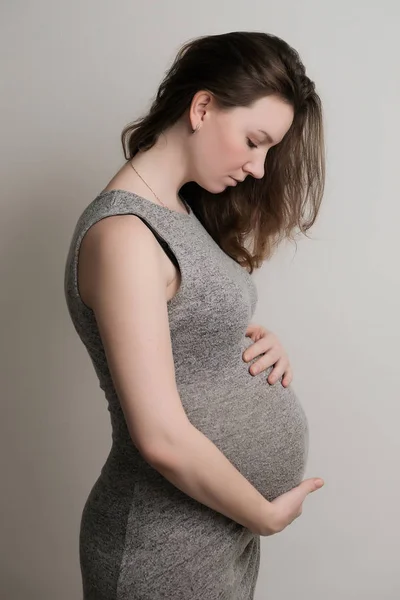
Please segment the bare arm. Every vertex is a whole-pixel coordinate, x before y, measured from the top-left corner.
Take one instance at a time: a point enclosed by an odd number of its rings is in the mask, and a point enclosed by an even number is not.
[[[81,246],[79,265],[81,296],[94,311],[111,373],[132,440],[145,459],[174,485],[189,496],[232,519],[256,533],[263,534],[271,514],[271,505],[230,462],[212,442],[190,423],[184,410],[177,390],[169,326],[166,296],[166,279],[161,261],[161,249],[149,228],[137,217],[130,215],[108,217],[93,226],[86,235]]]
[[[214,443],[189,423],[185,430],[181,430],[178,439],[153,458],[151,463],[162,475],[183,492],[202,503],[246,527],[254,533],[261,535],[266,535],[266,531],[273,528],[272,522],[273,518],[271,505],[233,465],[217,447]]]

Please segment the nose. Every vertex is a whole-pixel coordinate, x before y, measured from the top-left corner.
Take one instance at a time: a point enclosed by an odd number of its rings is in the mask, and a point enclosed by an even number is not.
[[[257,160],[259,161],[254,161],[247,163],[243,169],[246,172],[256,179],[260,179],[264,176],[265,172],[265,161],[263,160]]]

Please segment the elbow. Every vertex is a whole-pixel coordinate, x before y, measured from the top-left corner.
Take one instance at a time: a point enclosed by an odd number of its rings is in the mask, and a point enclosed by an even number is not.
[[[144,448],[142,454],[145,459],[150,465],[159,470],[161,468],[173,468],[181,460],[184,455],[183,444],[190,434],[192,427],[190,423],[186,423],[184,427],[177,428],[173,432],[169,431],[166,435],[162,436],[158,435],[156,440],[151,443],[147,443]]]
[[[148,463],[153,467],[158,470],[162,468],[167,468],[173,465],[176,461],[176,449],[174,452],[170,446],[159,444],[155,444],[151,446],[147,446],[142,452],[142,455],[146,461]]]

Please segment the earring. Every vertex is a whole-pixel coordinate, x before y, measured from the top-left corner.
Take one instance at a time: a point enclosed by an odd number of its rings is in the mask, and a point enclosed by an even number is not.
[[[199,131],[200,127],[200,123],[198,123],[195,129],[192,129],[192,133],[197,133],[195,132]]]

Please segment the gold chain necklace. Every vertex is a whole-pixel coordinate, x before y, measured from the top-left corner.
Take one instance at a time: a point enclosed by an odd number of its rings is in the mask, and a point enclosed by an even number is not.
[[[137,171],[130,161],[129,162],[129,163],[134,171],[150,190],[161,204],[165,207],[168,208],[158,197],[152,189],[143,178]]]
[[[149,185],[138,172],[129,160],[129,163],[134,171],[154,195],[161,204],[163,206],[169,210],[172,210],[167,206],[165,205],[155,193]],[[176,211],[175,211],[173,212],[178,212]]]

